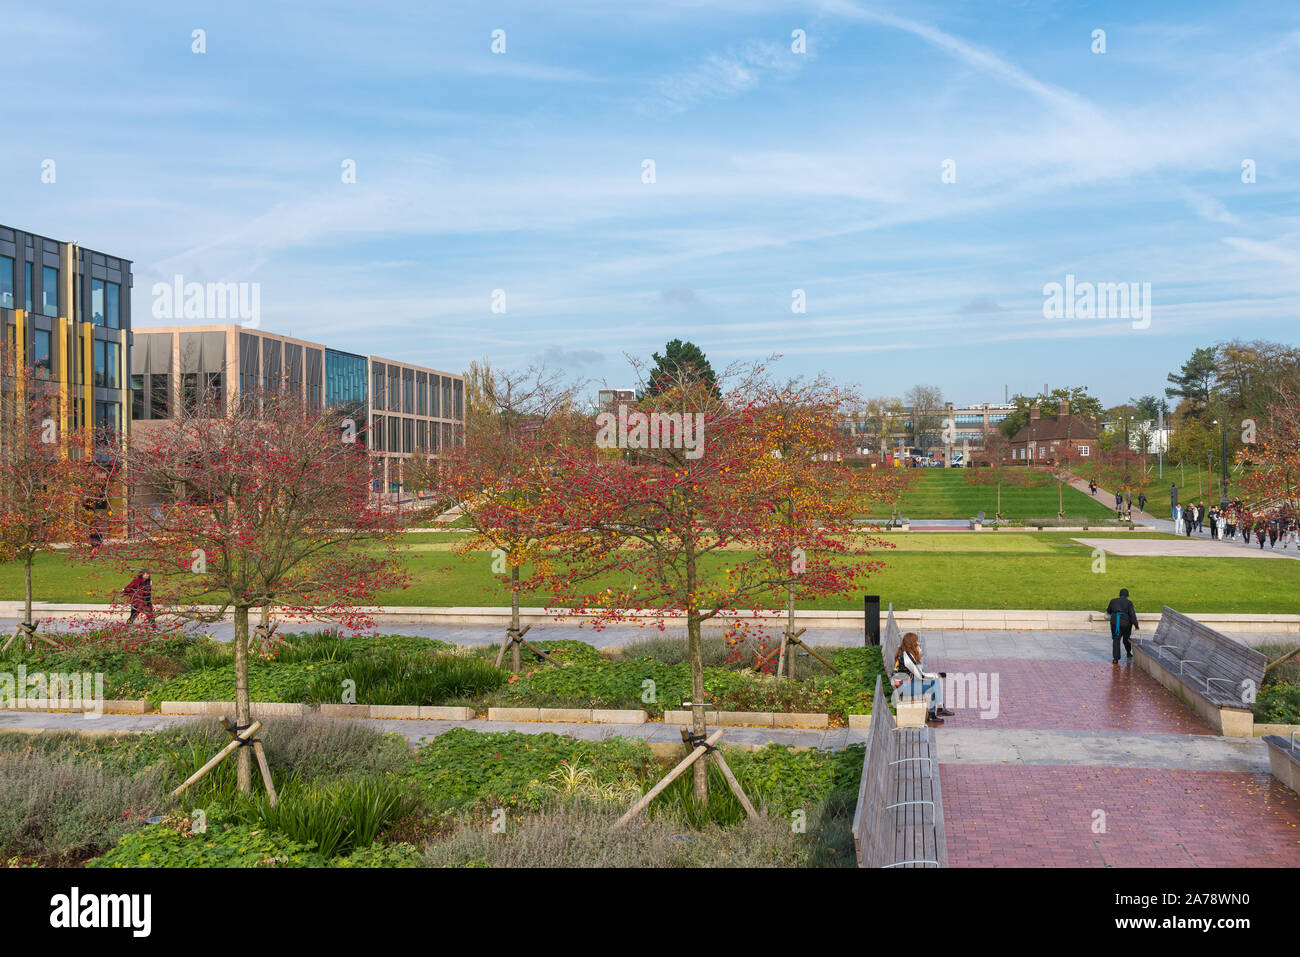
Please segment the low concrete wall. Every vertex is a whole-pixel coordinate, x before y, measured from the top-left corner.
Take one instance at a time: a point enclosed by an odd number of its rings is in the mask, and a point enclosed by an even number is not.
[[[1237,737],[1253,737],[1253,713],[1248,710],[1222,707],[1208,700],[1183,682],[1179,676],[1168,669],[1139,646],[1133,645],[1134,659],[1139,666],[1193,710],[1211,727],[1224,736]]]
[[[1268,748],[1271,774],[1280,782],[1300,795],[1300,756],[1290,750],[1290,742],[1288,737],[1282,737],[1280,741],[1272,740],[1265,742]]]
[[[1084,610],[922,609],[895,610],[895,616],[903,630],[938,629],[1108,631],[1104,612]],[[510,624],[510,609],[502,607],[432,606],[361,608],[377,622],[387,625],[413,624],[504,628]],[[1300,634],[1300,614],[1243,614],[1207,613],[1190,616],[1217,630],[1242,633],[1257,632]],[[796,610],[796,622],[803,627],[863,630],[864,616],[861,610]],[[38,604],[34,612],[38,617],[93,616],[118,619],[125,615],[101,604]],[[716,618],[704,624],[705,631],[721,631],[739,620],[755,622],[779,629],[787,619],[785,611],[762,611],[730,619]],[[556,615],[543,608],[530,607],[519,610],[523,624],[590,623],[591,614]],[[0,617],[18,616],[20,603],[0,601]],[[659,620],[652,613],[634,613],[632,619],[651,623]],[[1139,621],[1159,622],[1159,613],[1139,614]],[[881,625],[883,631],[888,612],[882,612]]]
[[[121,700],[105,699],[98,709],[93,706],[78,708],[60,708],[44,706],[33,706],[13,707],[10,701],[5,703],[3,710],[46,712],[70,712],[75,713],[101,711],[105,713],[130,714],[145,714],[148,709],[147,702],[134,700]]]
[[[769,728],[829,728],[829,715],[825,713],[728,712],[722,711],[706,710],[706,724],[716,727],[737,726],[747,726]],[[684,710],[665,711],[663,720],[665,724],[691,725],[693,721],[692,712]]]

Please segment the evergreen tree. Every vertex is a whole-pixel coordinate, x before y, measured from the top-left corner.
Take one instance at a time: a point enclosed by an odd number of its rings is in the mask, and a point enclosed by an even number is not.
[[[691,342],[674,339],[666,344],[664,356],[655,351],[652,355],[655,365],[650,371],[646,392],[647,396],[653,397],[673,388],[680,378],[703,383],[712,397],[716,399],[721,396],[713,369],[701,349]]]

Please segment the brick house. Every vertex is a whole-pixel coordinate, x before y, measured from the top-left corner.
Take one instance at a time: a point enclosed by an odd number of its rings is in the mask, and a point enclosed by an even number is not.
[[[1031,407],[1029,420],[1010,441],[1011,459],[1016,462],[1042,463],[1084,459],[1096,456],[1098,449],[1098,434],[1095,424],[1088,418],[1071,415],[1068,402],[1061,402],[1057,418],[1043,418],[1038,404]]]

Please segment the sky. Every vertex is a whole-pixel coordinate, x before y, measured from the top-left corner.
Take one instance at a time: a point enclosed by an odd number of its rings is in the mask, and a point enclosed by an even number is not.
[[[1196,347],[1234,338],[1300,342],[1300,4],[685,0],[520,3],[228,2],[7,4],[0,18],[7,58],[6,147],[0,151],[0,222],[134,260],[134,325],[154,325],[155,282],[258,283],[261,329],[457,372],[478,358],[504,369],[541,364],[598,387],[635,384],[628,356],[644,358],[678,336],[700,345],[716,369],[767,360],[779,376],[828,375],[871,396],[900,396],[916,384],[936,385],[959,406],[1062,386],[1085,386],[1108,406],[1155,392]],[[1149,322],[1114,316],[1047,316],[1045,286],[1132,282],[1149,291]]]

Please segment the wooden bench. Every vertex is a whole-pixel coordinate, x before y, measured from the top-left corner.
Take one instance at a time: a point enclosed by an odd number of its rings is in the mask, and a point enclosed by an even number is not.
[[[1225,736],[1251,737],[1253,730],[1252,704],[1262,683],[1267,660],[1265,655],[1166,606],[1154,634],[1148,638],[1134,631],[1132,643],[1137,664],[1197,712],[1209,725]]]
[[[859,794],[852,829],[860,868],[924,867],[947,867],[947,858],[935,734],[930,728],[897,728],[883,691],[882,679],[877,679]]]
[[[882,656],[886,675],[892,671],[895,658],[902,640],[902,632],[895,618],[891,601],[888,607],[886,626],[882,635],[881,644]]]
[[[1287,738],[1272,734],[1261,736],[1269,750],[1270,769],[1273,776],[1292,790],[1300,794],[1300,731],[1295,731]]]

